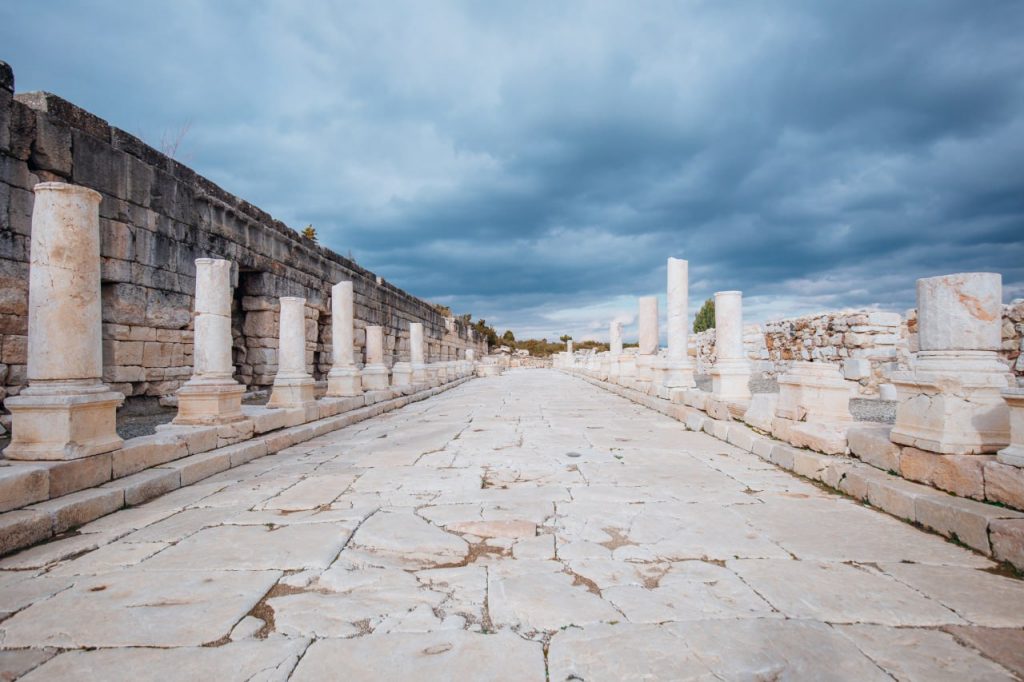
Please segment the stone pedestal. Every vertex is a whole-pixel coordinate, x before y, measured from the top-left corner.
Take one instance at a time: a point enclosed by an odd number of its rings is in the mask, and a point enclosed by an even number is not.
[[[391,375],[391,385],[397,387],[409,387],[412,383],[413,371],[412,364],[408,362],[398,362],[393,365]]]
[[[243,420],[241,402],[245,388],[233,379],[231,316],[231,263],[225,260],[201,258],[195,261],[196,273],[193,367],[193,375],[178,391],[178,411],[173,423],[177,425],[204,425],[223,424]]]
[[[750,399],[749,383],[751,370],[749,360],[745,357],[743,342],[742,294],[738,291],[715,292],[716,346],[716,360],[711,371],[713,382],[713,399],[722,402],[737,402],[746,401]]]
[[[363,391],[360,373],[354,362],[354,290],[352,281],[346,281],[335,284],[332,288],[332,368],[328,374],[328,385],[326,395],[332,397],[349,397],[361,395]]]
[[[1010,412],[1010,445],[997,453],[997,460],[1001,463],[1018,467],[1024,467],[1024,388],[1009,388],[1001,392]]]
[[[792,364],[787,372],[778,378],[779,394],[775,415],[780,417],[795,421],[845,423],[853,420],[849,409],[850,391],[846,382],[836,367],[828,363],[797,361]]]
[[[315,381],[306,371],[305,312],[305,299],[300,297],[281,297],[280,302],[278,369],[267,406],[271,408],[281,408],[304,407],[314,402]]]
[[[619,358],[619,383],[625,385],[636,380],[637,369],[636,364],[637,357],[635,353],[635,349],[629,349],[622,354]]]
[[[374,325],[366,327],[365,365],[362,371],[362,377],[363,387],[367,390],[381,390],[389,387],[389,372],[384,362],[383,328],[379,326]]]
[[[1001,344],[1001,276],[993,273],[968,273],[922,279],[917,282],[919,351],[910,371],[893,373],[890,380],[895,385],[899,402],[894,427],[889,435],[893,442],[940,454],[971,454],[995,452],[1010,443],[1009,410],[1001,392],[1008,388],[1007,369],[996,354]]]
[[[3,454],[10,459],[37,460],[69,460],[117,450],[123,442],[116,432],[116,410],[125,397],[102,383],[102,362],[99,206],[101,195],[89,189],[61,183],[36,184],[30,248],[27,387],[17,396],[6,399],[5,404],[12,414],[12,441]]]

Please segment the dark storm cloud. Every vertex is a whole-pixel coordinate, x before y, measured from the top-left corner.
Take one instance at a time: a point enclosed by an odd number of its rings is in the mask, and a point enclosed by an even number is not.
[[[51,89],[156,143],[162,134],[192,121],[181,156],[198,170],[297,227],[312,222],[325,243],[417,294],[475,314],[521,335],[603,335],[611,318],[632,322],[636,296],[662,292],[667,255],[690,259],[692,308],[717,289],[743,289],[749,317],[759,319],[848,306],[908,307],[916,277],[966,270],[1002,271],[1008,296],[1024,294],[1024,7],[1018,1],[792,2],[778,3],[361,3],[111,3],[82,7],[62,2],[0,7],[0,56],[15,66],[19,90]]]

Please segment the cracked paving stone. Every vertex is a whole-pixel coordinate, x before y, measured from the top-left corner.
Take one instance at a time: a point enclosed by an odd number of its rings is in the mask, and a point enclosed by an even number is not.
[[[990,560],[807,482],[703,433],[559,372],[529,369],[463,385],[443,394],[281,451],[93,522],[71,535],[0,560],[0,675],[30,679],[319,679],[653,680],[1005,679],[1023,670],[1024,582],[995,573]]]

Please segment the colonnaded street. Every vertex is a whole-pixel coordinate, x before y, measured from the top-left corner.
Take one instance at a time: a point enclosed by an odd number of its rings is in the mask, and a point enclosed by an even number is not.
[[[1024,585],[984,557],[807,482],[751,455],[577,379],[551,370],[525,370],[473,381],[433,398],[260,459],[82,527],[79,533],[0,560],[0,666],[11,675],[29,671],[23,679],[254,680],[295,679],[536,680],[711,679],[992,680],[1017,679],[995,661],[1001,629],[1024,627]]]

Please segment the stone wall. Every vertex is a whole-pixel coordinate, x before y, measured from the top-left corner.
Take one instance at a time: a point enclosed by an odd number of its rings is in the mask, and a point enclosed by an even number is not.
[[[6,64],[0,64],[0,398],[18,393],[26,381],[28,254],[34,184],[45,181],[61,181],[89,187],[103,194],[101,209],[104,346],[104,379],[128,396],[163,396],[174,392],[190,376],[192,360],[192,312],[196,257],[217,257],[236,264],[233,326],[237,379],[253,389],[271,384],[276,371],[278,296],[304,296],[307,300],[307,366],[318,380],[330,369],[330,285],[348,279],[355,283],[357,361],[364,341],[363,327],[372,324],[384,326],[387,364],[409,359],[408,322],[423,322],[428,362],[461,358],[467,347],[485,355],[486,345],[474,340],[470,328],[345,258],[303,237],[270,215],[94,115],[54,95],[39,92],[14,94],[14,75]]]
[[[769,322],[762,327],[748,324],[744,331],[744,345],[755,372],[770,376],[782,375],[793,360],[827,361],[840,366],[846,379],[860,383],[862,395],[877,395],[879,385],[887,383],[890,371],[908,368],[913,354],[917,352],[916,310],[910,309],[904,317],[897,313],[874,311],[837,311]],[[1017,377],[1024,376],[1024,300],[1018,299],[1003,306],[1003,341],[1001,354]],[[708,374],[715,358],[715,330],[690,335],[690,353],[700,374]]]

